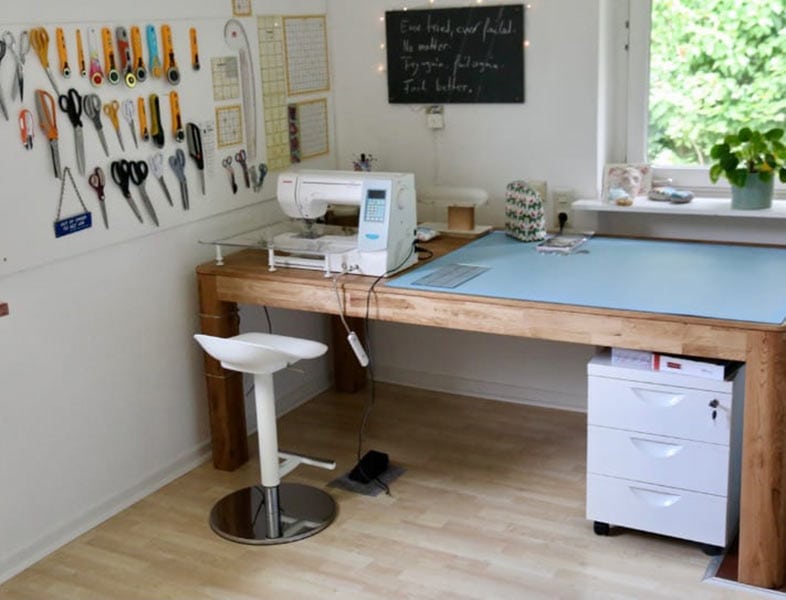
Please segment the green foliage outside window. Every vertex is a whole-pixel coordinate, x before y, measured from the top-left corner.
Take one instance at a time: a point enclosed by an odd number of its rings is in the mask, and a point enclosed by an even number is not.
[[[653,0],[651,46],[648,155],[651,162],[659,164],[707,164],[711,161],[710,148],[727,134],[744,126],[764,130],[783,125],[786,113],[786,3],[780,0]]]

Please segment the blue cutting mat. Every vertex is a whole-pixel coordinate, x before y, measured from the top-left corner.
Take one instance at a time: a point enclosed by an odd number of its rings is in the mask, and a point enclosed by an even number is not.
[[[595,237],[581,247],[589,253],[565,255],[537,253],[536,243],[522,243],[507,236],[502,232],[494,232],[451,253],[395,278],[386,284],[390,287],[553,303],[776,324],[781,324],[786,316],[786,249],[741,246]],[[413,283],[450,264],[467,264],[488,267],[486,271],[448,292],[443,288]]]

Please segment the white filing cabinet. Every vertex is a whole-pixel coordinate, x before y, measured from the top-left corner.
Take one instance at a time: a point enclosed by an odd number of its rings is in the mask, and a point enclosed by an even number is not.
[[[744,378],[744,368],[740,368],[729,381],[721,381],[612,364],[608,350],[595,356],[588,365],[587,517],[593,521],[596,534],[607,534],[611,524],[700,542],[709,551],[727,546],[736,534],[739,508],[739,484]]]

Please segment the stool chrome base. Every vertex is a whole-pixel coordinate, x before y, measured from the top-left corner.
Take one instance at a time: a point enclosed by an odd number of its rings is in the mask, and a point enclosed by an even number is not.
[[[279,502],[281,529],[281,537],[269,538],[264,505],[265,495],[263,486],[248,487],[234,492],[224,497],[215,504],[210,515],[210,526],[215,533],[231,541],[255,545],[270,545],[292,542],[312,536],[326,528],[335,519],[337,508],[334,499],[326,492],[308,485],[293,483],[281,483],[279,487]]]

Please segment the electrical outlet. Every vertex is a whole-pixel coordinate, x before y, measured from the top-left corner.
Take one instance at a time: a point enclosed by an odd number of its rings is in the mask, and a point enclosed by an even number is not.
[[[568,188],[554,188],[552,191],[551,198],[553,207],[552,209],[556,221],[559,213],[564,213],[568,218],[568,222],[572,221],[572,204],[575,198],[573,190]]]
[[[441,129],[445,127],[444,112],[444,107],[441,105],[432,105],[426,108],[427,122],[427,126],[431,129]]]
[[[7,316],[9,313],[9,307],[7,303],[5,302],[0,302],[0,317]]]

